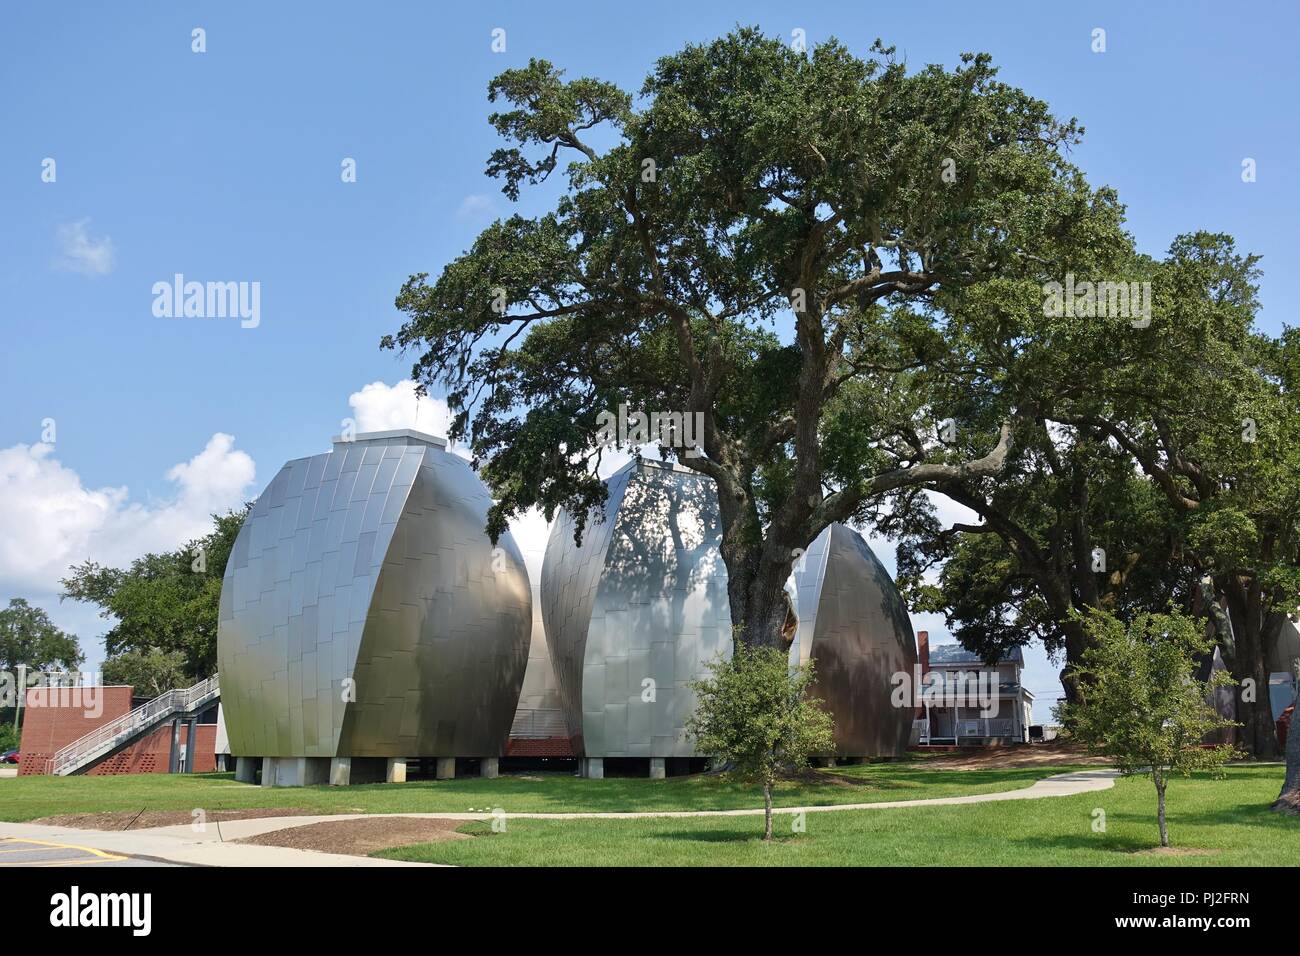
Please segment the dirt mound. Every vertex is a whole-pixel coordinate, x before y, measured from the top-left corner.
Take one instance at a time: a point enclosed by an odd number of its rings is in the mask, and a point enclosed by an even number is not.
[[[371,818],[323,822],[273,831],[239,841],[245,843],[362,856],[381,850],[410,845],[448,840],[471,839],[471,835],[455,831],[464,821],[419,818],[378,816]]]
[[[112,811],[55,815],[27,821],[31,824],[108,831],[134,830],[195,823],[192,810],[135,811]],[[247,819],[317,814],[321,811],[313,811],[301,808],[255,808],[249,809],[207,811],[204,820],[208,823]]]
[[[1212,855],[1212,851],[1207,849],[1176,847],[1156,847],[1137,851],[1133,851],[1132,855],[1137,856],[1201,856]]]
[[[916,751],[925,765],[946,770],[1010,769],[1028,767],[1058,765],[1088,765],[1107,766],[1110,762],[1108,758],[1092,755],[1077,745],[1051,742],[1047,744],[965,749],[950,751]]]

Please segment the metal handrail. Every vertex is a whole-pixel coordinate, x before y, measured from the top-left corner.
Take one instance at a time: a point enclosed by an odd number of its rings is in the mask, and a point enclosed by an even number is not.
[[[188,688],[171,690],[117,718],[63,747],[46,761],[46,773],[61,776],[102,752],[137,734],[163,717],[176,712],[187,712],[209,701],[219,694],[219,680],[217,674]]]
[[[531,709],[525,708],[517,711],[513,721],[509,736],[515,738],[546,739],[556,737],[568,737],[569,734],[562,710],[556,709]]]

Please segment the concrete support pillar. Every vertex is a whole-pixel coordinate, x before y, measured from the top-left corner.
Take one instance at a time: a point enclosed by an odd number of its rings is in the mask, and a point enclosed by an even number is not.
[[[436,769],[435,773],[436,779],[443,780],[455,779],[456,769],[456,761],[454,757],[438,757],[436,760]]]
[[[582,777],[589,779],[603,779],[604,775],[603,768],[603,758],[584,758],[582,762]]]
[[[173,774],[177,773],[179,768],[180,730],[180,718],[173,718],[171,726],[171,742],[170,747],[168,772]]]
[[[666,762],[665,758],[650,758],[649,763],[649,777],[652,779],[665,779],[666,775]]]
[[[480,777],[493,779],[499,777],[499,758],[495,757],[485,757],[480,760]]]
[[[236,781],[246,783],[255,783],[257,767],[256,762],[257,758],[251,757],[237,757],[236,762],[235,777]]]
[[[407,778],[407,762],[405,758],[387,758],[385,782],[390,783],[405,783]]]
[[[186,737],[184,767],[184,772],[188,774],[196,773],[197,747],[197,717],[191,717],[186,724]]]
[[[332,786],[350,786],[351,768],[351,758],[345,757],[330,758],[328,783]]]
[[[319,785],[328,782],[330,768],[328,758],[285,757],[264,758],[263,771],[263,786],[292,787]]]
[[[330,766],[329,758],[300,758],[299,767],[299,785],[306,786],[324,785],[328,782]]]

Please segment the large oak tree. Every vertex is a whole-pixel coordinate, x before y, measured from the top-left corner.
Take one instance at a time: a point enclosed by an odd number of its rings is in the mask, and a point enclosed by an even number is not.
[[[549,213],[494,222],[435,279],[413,275],[396,298],[406,322],[381,344],[417,353],[412,375],[424,387],[446,389],[456,438],[467,438],[497,498],[488,530],[498,535],[510,515],[539,504],[548,518],[561,506],[582,518],[605,497],[595,466],[604,451],[597,416],[618,408],[702,415],[702,455],[669,454],[718,485],[732,620],[745,644],[779,646],[786,614],[784,586],[797,555],[831,522],[869,519],[886,505],[915,500],[919,488],[996,476],[1020,433],[1042,414],[1005,390],[1003,378],[950,332],[951,316],[965,307],[1011,308],[1070,266],[1124,254],[1129,245],[1113,193],[1092,189],[1064,154],[1082,132],[1073,121],[1059,122],[1044,103],[998,80],[987,56],[965,55],[956,69],[929,66],[909,74],[879,43],[864,60],[833,40],[803,54],[750,28],[660,59],[636,97],[610,83],[588,78],[570,80],[540,59],[493,79],[488,95],[507,106],[490,120],[507,142],[487,164],[509,197],[562,172],[565,190]],[[936,393],[969,393],[958,440],[936,440]]]

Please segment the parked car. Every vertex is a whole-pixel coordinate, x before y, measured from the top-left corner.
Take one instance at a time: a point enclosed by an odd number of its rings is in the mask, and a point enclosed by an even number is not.
[[[15,764],[19,763],[20,757],[20,751],[17,749],[12,749],[0,754],[0,763],[6,763]]]

